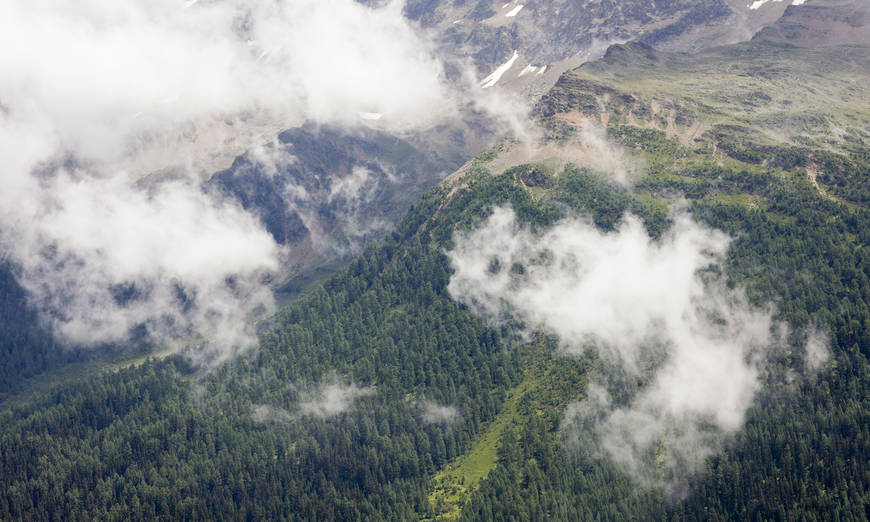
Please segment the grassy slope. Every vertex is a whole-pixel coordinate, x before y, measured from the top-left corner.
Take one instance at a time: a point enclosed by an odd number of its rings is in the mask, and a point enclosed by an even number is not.
[[[535,386],[535,382],[527,378],[520,384],[509,391],[502,407],[502,412],[490,424],[486,430],[477,437],[469,451],[453,461],[433,478],[434,488],[428,500],[437,514],[437,519],[454,519],[458,517],[462,506],[467,501],[470,494],[497,464],[500,441],[507,427],[518,423],[517,401]]]
[[[629,47],[617,47],[603,60],[580,69],[573,74],[633,95],[649,108],[649,113],[638,118],[645,126],[655,123],[659,128],[668,129],[668,117],[673,113],[676,120],[672,126],[674,132],[684,131],[700,119],[708,125],[741,125],[755,130],[752,136],[766,143],[781,143],[799,146],[810,145],[844,151],[870,139],[870,104],[870,53],[866,46],[845,46],[808,49],[756,40],[742,44],[713,49],[695,55],[648,53]]]
[[[556,349],[554,341],[539,337],[535,342],[521,347],[524,371],[524,379],[507,393],[500,413],[476,438],[469,450],[451,462],[433,478],[433,488],[429,496],[429,501],[437,520],[450,520],[458,518],[463,507],[480,484],[498,464],[503,439],[509,430],[512,436],[532,415],[559,418],[568,401],[579,399],[590,375],[590,365],[583,359],[567,358]]]

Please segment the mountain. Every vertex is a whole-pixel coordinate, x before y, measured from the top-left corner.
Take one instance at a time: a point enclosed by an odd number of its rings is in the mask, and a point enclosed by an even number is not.
[[[859,152],[869,137],[864,124],[863,98],[868,94],[864,81],[867,67],[866,46],[823,47],[807,49],[759,38],[746,43],[713,49],[695,54],[662,54],[643,44],[616,45],[610,48],[602,60],[566,74],[537,107],[537,112],[547,118],[547,128],[557,136],[576,130],[578,122],[591,119],[615,125],[627,124],[656,129],[686,145],[726,147],[727,152],[743,159],[763,158],[765,146],[785,145],[837,152]],[[715,139],[720,132],[724,136],[721,142]],[[732,141],[735,134],[740,136],[739,142]],[[742,155],[735,148],[747,149]]]
[[[767,39],[807,47],[844,44],[870,44],[870,7],[866,3],[844,0],[842,1],[818,2],[795,6],[790,6],[776,23],[764,29],[756,36]]]
[[[375,124],[358,128],[324,127],[310,124],[281,133],[276,143],[266,145],[266,156],[245,153],[207,182],[255,213],[279,243],[294,247],[281,278],[304,280],[356,252],[367,240],[379,238],[395,224],[406,208],[436,182],[493,143],[502,131],[497,121],[473,108],[464,112],[460,120],[420,131],[390,135]],[[467,64],[486,86],[518,93],[533,103],[554,85],[562,73],[586,61],[601,57],[610,43],[633,40],[657,49],[673,51],[695,51],[750,38],[757,30],[778,20],[784,11],[802,13],[805,6],[790,6],[783,2],[762,3],[755,7],[722,0],[659,3],[579,1],[509,3],[419,0],[405,4],[405,15],[416,22],[434,39],[452,80],[458,80]],[[351,173],[366,172],[366,191],[339,201],[332,189],[359,185]],[[269,153],[293,156],[292,164],[269,165]],[[769,31],[782,31],[778,24]],[[785,18],[779,24],[792,24]],[[816,19],[815,11],[807,17]]]
[[[0,411],[0,519],[152,518],[581,520],[602,519],[863,519],[870,504],[868,473],[870,286],[868,186],[868,47],[859,45],[796,46],[761,36],[751,41],[692,54],[664,52],[642,42],[610,46],[600,60],[563,74],[533,110],[547,137],[531,145],[506,138],[469,161],[415,202],[393,230],[263,324],[258,350],[209,372],[198,371],[182,354],[59,386],[33,401]],[[717,379],[710,410],[673,418],[641,445],[637,468],[626,464],[596,438],[600,419],[580,414],[606,391],[616,412],[626,413],[664,378],[677,347],[653,341],[633,371],[613,361],[603,341],[567,342],[579,317],[553,327],[548,315],[573,311],[534,292],[546,283],[558,292],[572,286],[533,279],[542,273],[581,273],[586,259],[561,254],[563,245],[591,238],[610,250],[624,237],[640,237],[635,245],[652,260],[675,245],[688,245],[701,269],[688,271],[716,295],[691,294],[689,301],[710,306],[697,320],[722,334],[703,339],[717,345],[750,334],[726,326],[760,316],[775,346],[711,364]],[[282,134],[275,146],[293,157],[275,177],[245,155],[209,183],[260,211],[273,236],[299,243],[312,232],[304,212],[313,212],[324,230],[340,223],[328,201],[337,184],[330,172],[352,179],[360,156],[368,176],[378,181],[370,200],[401,201],[383,187],[392,166],[427,161],[402,142],[374,132],[358,143],[304,128]],[[745,377],[750,391],[737,420],[705,414],[731,397],[732,385]],[[462,255],[486,254],[478,273],[485,286],[457,287]],[[284,208],[270,193],[314,193],[314,205]],[[640,287],[680,288],[679,280],[646,278]],[[691,387],[664,409],[696,405]],[[506,216],[513,220],[504,243],[492,219]],[[630,270],[606,280],[615,287],[638,280]],[[621,302],[652,301],[652,308],[668,308],[637,291]],[[605,287],[589,315],[609,306]],[[682,448],[687,425],[702,435]],[[539,238],[564,238],[540,245]]]
[[[499,123],[478,110],[465,110],[460,120],[417,132],[390,135],[375,125],[353,129],[310,124],[280,133],[277,142],[266,146],[266,156],[247,153],[237,157],[230,167],[215,174],[205,186],[216,187],[258,216],[279,243],[293,247],[281,277],[305,281],[357,251],[368,240],[383,237],[415,199],[453,170],[494,142],[502,131]],[[521,94],[532,102],[549,89],[565,70],[602,55],[609,43],[636,39],[656,48],[685,51],[701,49],[750,37],[758,28],[775,20],[787,6],[779,2],[752,11],[741,3],[731,5],[721,0],[664,3],[575,1],[507,3],[428,0],[407,2],[404,14],[416,22],[437,42],[439,55],[447,61],[447,74],[454,80],[461,78],[465,56],[471,59],[474,73],[500,89]],[[360,186],[359,172],[366,172],[366,191],[339,200],[334,192],[339,187]],[[269,154],[292,155],[292,164],[269,165]],[[298,282],[289,282],[289,288],[298,288]]]
[[[296,274],[359,251],[365,242],[382,237],[439,173],[439,168],[450,168],[450,161],[437,162],[406,141],[375,129],[349,133],[340,129],[302,127],[281,132],[276,142],[257,154],[250,152],[237,158],[229,169],[214,174],[205,186],[239,201],[243,207],[257,214],[275,241],[291,248],[285,262],[289,274]]]
[[[610,44],[636,40],[668,51],[694,51],[748,39],[761,28],[776,21],[787,5],[780,1],[753,8],[741,1],[718,0],[655,2],[632,0],[616,2],[593,0],[562,0],[546,2],[520,1],[413,0],[406,4],[406,15],[434,34],[443,54],[457,61],[469,56],[481,77],[510,62],[509,72],[500,83],[535,96],[545,93],[561,73],[586,61],[598,58]]]
[[[277,279],[289,289],[299,289],[357,252],[367,241],[379,238],[394,226],[411,203],[449,173],[493,143],[504,131],[504,125],[471,104],[457,120],[413,132],[389,132],[373,119],[358,127],[322,126],[311,123],[282,131],[274,141],[264,135],[263,146],[249,146],[258,126],[275,133],[275,123],[233,121],[232,128],[250,148],[204,184],[257,215],[278,243],[292,248]],[[550,89],[564,71],[601,56],[610,43],[635,40],[660,50],[694,51],[750,38],[758,29],[776,21],[788,5],[782,2],[763,3],[755,8],[742,3],[717,0],[666,3],[563,1],[547,3],[439,1],[408,1],[404,13],[434,40],[440,57],[445,60],[450,81],[460,81],[467,67],[489,88],[517,94],[532,104]],[[207,129],[201,133],[206,141],[214,132]],[[353,187],[366,189],[358,194],[347,191]],[[218,158],[210,158],[206,165],[220,164]],[[336,190],[347,193],[341,199]]]

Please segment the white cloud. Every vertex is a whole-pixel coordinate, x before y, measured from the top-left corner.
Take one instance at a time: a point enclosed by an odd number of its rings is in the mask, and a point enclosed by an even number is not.
[[[338,178],[331,180],[330,192],[327,200],[331,202],[339,198],[346,200],[351,200],[359,198],[366,199],[370,194],[372,187],[370,180],[372,173],[367,167],[357,165],[353,167],[350,175],[343,178]]]
[[[427,400],[419,401],[419,407],[421,408],[423,421],[430,424],[452,424],[459,419],[459,414],[458,410],[455,406],[447,405],[442,405],[432,401]]]
[[[296,163],[297,159],[290,151],[290,147],[281,143],[277,137],[268,143],[255,146],[248,150],[247,154],[251,160],[255,163],[260,171],[271,178],[286,170],[291,166]],[[291,190],[296,191],[301,190],[299,197],[307,197],[304,187],[294,187]]]
[[[252,406],[251,413],[251,417],[254,422],[261,424],[273,423],[274,424],[281,424],[289,422],[295,418],[287,411],[283,409],[264,404]]]
[[[20,276],[35,302],[67,342],[92,343],[123,340],[131,327],[143,324],[158,342],[198,333],[211,339],[218,360],[251,342],[248,319],[255,309],[271,306],[262,278],[277,267],[279,250],[257,222],[235,205],[199,191],[199,177],[183,172],[233,147],[231,142],[260,124],[266,133],[305,120],[356,126],[362,114],[382,114],[378,124],[392,130],[424,125],[451,112],[441,65],[418,30],[404,19],[399,2],[375,9],[350,0],[240,1],[183,2],[179,0],[83,0],[72,5],[60,0],[11,0],[0,3],[0,46],[11,51],[0,54],[0,182],[0,245],[21,268]],[[254,147],[253,156],[276,169],[293,158],[270,156],[276,149]],[[173,182],[140,179],[152,169],[182,166]],[[178,144],[202,143],[200,148]]]
[[[359,386],[353,383],[343,383],[334,378],[330,381],[322,384],[300,403],[301,413],[325,419],[333,417],[347,411],[358,398],[373,394],[375,389],[369,387]]]
[[[627,170],[625,159],[626,154],[624,149],[621,145],[610,142],[607,138],[605,128],[593,124],[585,119],[581,124],[578,136],[579,143],[567,151],[566,157],[578,161],[579,165],[587,166],[601,172],[609,174],[610,178],[618,184],[627,187],[632,187],[640,173],[637,169]]]
[[[723,256],[729,241],[726,235],[698,226],[686,216],[679,217],[670,233],[659,244],[650,240],[639,219],[629,216],[615,233],[605,233],[584,221],[570,220],[558,224],[539,237],[518,226],[511,210],[497,207],[483,228],[457,236],[455,248],[449,253],[454,272],[448,288],[454,298],[471,306],[481,314],[491,317],[507,312],[518,315],[534,327],[546,326],[566,340],[566,349],[581,350],[587,341],[601,342],[617,358],[636,368],[639,362],[636,347],[661,330],[660,326],[683,328],[684,320],[700,320],[691,297],[704,294],[704,288],[694,272]],[[525,275],[518,276],[510,270],[515,263],[524,265]]]
[[[0,98],[7,107],[31,106],[49,115],[62,143],[88,156],[124,154],[132,133],[161,131],[196,119],[263,109],[287,118],[307,118],[323,122],[355,123],[360,113],[382,113],[384,118],[413,125],[429,120],[434,106],[442,109],[447,90],[441,80],[441,66],[415,28],[404,19],[397,3],[375,10],[350,0],[232,1],[200,3],[185,10],[176,0],[83,0],[73,8],[58,0],[11,0],[0,5],[0,42],[6,49],[23,49],[0,56]]]
[[[455,247],[447,253],[454,271],[447,289],[454,298],[492,321],[519,320],[530,330],[542,330],[557,335],[565,352],[577,355],[591,348],[630,382],[646,382],[626,403],[613,401],[604,386],[591,386],[586,400],[568,409],[565,424],[587,426],[587,441],[646,484],[678,489],[702,465],[705,458],[719,448],[723,439],[741,428],[745,414],[761,385],[759,375],[766,350],[782,342],[782,326],[771,319],[771,311],[750,306],[740,290],[729,290],[720,279],[705,275],[705,269],[722,261],[730,241],[726,235],[696,223],[687,214],[676,214],[672,228],[658,241],[651,241],[638,218],[628,215],[614,232],[603,232],[585,220],[567,219],[536,235],[518,224],[512,210],[498,207],[482,227],[454,236]]]
[[[811,329],[808,333],[805,348],[805,367],[808,371],[813,372],[817,371],[830,359],[829,340],[827,336],[817,329]]]
[[[92,178],[74,171],[60,173],[32,184],[30,191],[16,193],[27,206],[20,206],[4,217],[3,246],[20,265],[22,284],[65,341],[80,344],[123,341],[133,327],[144,325],[153,339],[164,341],[196,334],[209,335],[214,357],[222,358],[253,341],[248,315],[260,306],[267,312],[272,306],[271,295],[262,284],[262,277],[277,268],[278,248],[254,218],[234,205],[214,200],[187,182],[162,183],[149,191],[134,190],[126,177]]]

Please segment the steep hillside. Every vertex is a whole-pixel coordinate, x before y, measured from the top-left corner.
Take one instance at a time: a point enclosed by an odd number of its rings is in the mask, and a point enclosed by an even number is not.
[[[776,23],[763,29],[757,36],[769,40],[782,42],[805,47],[814,47],[828,45],[857,44],[870,44],[870,6],[865,2],[850,0],[834,0],[826,2],[811,2],[797,6],[790,6]]]
[[[181,355],[60,387],[31,403],[0,412],[0,519],[150,518],[579,520],[668,519],[862,519],[870,504],[868,460],[870,357],[870,210],[866,209],[867,133],[865,50],[855,47],[808,50],[757,41],[697,55],[663,54],[641,44],[613,47],[602,61],[564,75],[535,111],[550,134],[544,143],[526,144],[504,141],[469,162],[415,203],[396,229],[318,287],[262,325],[258,350],[210,373],[198,372]],[[716,417],[703,418],[697,429],[710,437],[697,447],[674,447],[684,434],[678,422],[653,435],[640,458],[643,470],[630,468],[599,445],[581,413],[608,386],[616,409],[655,388],[657,373],[677,353],[655,343],[636,374],[621,368],[593,338],[576,347],[527,306],[530,301],[551,312],[560,308],[543,300],[513,299],[544,268],[581,273],[582,259],[560,256],[557,241],[527,252],[528,258],[506,265],[501,256],[524,241],[534,243],[567,224],[605,242],[632,227],[654,253],[676,243],[681,230],[703,230],[696,242],[721,254],[700,253],[702,278],[734,303],[763,309],[779,332],[774,350],[749,355],[755,384],[744,414],[720,431]],[[469,253],[486,252],[481,278],[507,290],[502,299],[458,301],[456,260],[463,245]],[[516,222],[502,252],[488,224],[510,208]],[[805,345],[808,328],[827,340],[811,351]],[[706,320],[723,327],[738,316],[712,316]],[[656,287],[679,286],[668,280],[647,282]],[[627,271],[609,282],[637,279]],[[729,383],[715,364],[717,383]],[[737,368],[749,363],[738,354]]]
[[[259,216],[278,243],[294,246],[285,275],[297,276],[358,251],[358,246],[393,226],[404,211],[423,192],[496,139],[501,130],[483,113],[470,111],[460,121],[399,137],[377,130],[377,120],[370,121],[372,128],[351,129],[308,125],[281,133],[276,143],[240,155],[229,169],[217,173],[209,182]],[[459,57],[470,57],[481,77],[509,61],[511,66],[484,84],[522,92],[533,98],[550,87],[564,70],[601,54],[609,42],[639,39],[652,45],[690,49],[738,38],[731,35],[735,12],[720,0],[681,2],[653,5],[643,2],[566,2],[497,4],[490,2],[408,2],[405,13],[431,31],[448,63],[448,74],[459,80]],[[337,199],[341,187],[366,190],[347,194],[347,199]]]
[[[163,89],[158,81],[98,94],[91,84],[80,90],[91,95],[76,114],[95,119],[71,125],[68,140],[35,168],[51,179],[63,178],[68,168],[90,173],[79,188],[122,177],[130,195],[143,206],[127,204],[109,209],[103,205],[110,194],[116,195],[120,185],[92,190],[90,195],[99,201],[82,206],[95,217],[106,209],[115,213],[146,209],[169,212],[155,201],[170,191],[167,186],[189,185],[190,199],[205,198],[209,206],[243,208],[283,249],[268,277],[256,280],[278,290],[280,302],[321,280],[361,250],[361,247],[392,229],[411,203],[443,177],[490,145],[523,116],[525,105],[517,100],[535,100],[557,81],[561,72],[601,54],[609,42],[641,38],[660,47],[690,50],[729,40],[739,8],[721,2],[409,2],[403,15],[399,8],[368,9],[351,0],[342,3],[353,16],[333,18],[313,16],[320,11],[282,3],[282,14],[302,10],[279,21],[293,30],[267,32],[277,48],[287,45],[289,59],[267,58],[270,48],[253,37],[275,20],[254,6],[225,13],[230,18],[209,28],[239,52],[231,54],[258,73],[238,74],[243,67],[216,68],[229,77],[195,85],[207,94],[193,94],[186,72],[197,62],[196,51],[213,51],[210,45],[196,45],[172,95],[142,101],[137,87]],[[38,268],[16,280],[30,291],[21,297],[11,290],[8,299],[24,300],[44,325],[77,317],[114,317],[103,325],[125,323],[130,310],[109,312],[116,305],[132,301],[115,300],[117,288],[150,288],[163,269],[139,267],[150,276],[126,274],[123,277],[109,269],[81,266],[75,281],[47,281],[61,266]],[[350,62],[296,52],[295,35],[323,22],[323,27],[304,41],[322,40],[335,29],[335,43],[359,30],[374,42],[386,33],[361,24],[335,28],[358,17],[401,28],[399,39],[379,47],[383,53],[338,53]],[[62,367],[69,360],[91,355],[75,349],[59,353],[57,346],[72,344],[42,332],[45,342],[20,344],[0,358],[0,374],[31,375]],[[6,223],[10,243],[4,247],[12,264],[20,268],[65,244],[84,260],[90,241],[102,236],[108,227],[96,223],[79,243],[65,230],[53,241],[38,233],[30,240],[12,239],[19,224]],[[207,14],[224,10],[224,4],[188,2],[183,7],[170,2],[159,29],[172,32],[181,18],[193,25],[207,23]],[[429,121],[430,114],[390,112],[399,99],[443,90],[444,113],[451,117]],[[380,70],[392,71],[384,58],[399,59],[406,72],[417,70],[422,55],[434,73],[389,97],[382,96],[389,86],[405,85],[406,75],[388,78]],[[183,316],[194,309],[180,302],[156,307],[125,329],[131,339],[167,343],[147,333],[144,323],[163,321],[165,307],[177,308]],[[92,140],[97,149],[106,148],[105,165],[74,144],[90,135],[80,131],[105,124],[109,130]],[[51,70],[50,60],[28,62],[28,67],[45,67],[39,78],[46,86],[73,83],[85,77],[74,73],[62,83]],[[48,214],[63,212],[66,205],[50,201],[51,186],[33,181]],[[160,69],[176,63],[150,52],[155,47],[145,42],[136,56]],[[219,104],[214,85],[250,85]],[[72,314],[60,294],[92,293]],[[69,14],[69,26],[91,18],[62,11],[41,13],[59,23]],[[778,15],[782,3],[767,5],[752,20],[767,23]],[[128,104],[104,106],[106,114],[94,116],[91,111],[117,94],[129,97]],[[99,260],[120,243],[105,233],[107,243],[89,253]],[[45,225],[44,214],[19,219],[32,224],[20,233]],[[67,120],[59,115],[68,104],[62,88],[53,125]],[[316,103],[323,111],[307,107],[322,96],[338,96],[332,103]],[[354,82],[384,82],[379,89],[361,89]],[[35,89],[21,92],[25,99],[54,91]],[[168,246],[159,230],[152,253]],[[0,383],[0,389],[14,390],[19,377]],[[57,31],[57,35],[79,42],[81,34]],[[119,227],[132,226],[134,220],[109,219]],[[9,115],[9,99],[3,99],[0,114]],[[33,246],[34,251],[15,252],[46,240],[46,248]],[[101,71],[110,60],[94,60],[93,66]],[[199,31],[179,30],[181,37],[202,35]],[[201,65],[223,64],[227,54]],[[106,116],[122,105],[127,115]],[[198,113],[201,101],[217,104]],[[137,24],[145,18],[132,16],[124,23]],[[92,59],[96,53],[83,53],[74,59]],[[142,220],[159,229],[153,215]],[[253,87],[275,81],[282,87]],[[489,75],[485,90],[476,83]],[[177,248],[191,243],[190,239],[173,243]],[[118,72],[113,66],[105,69],[107,77]],[[34,173],[22,167],[22,180]],[[154,112],[176,102],[180,107]],[[114,279],[109,285],[90,278]],[[23,130],[9,134],[25,140]],[[8,205],[25,213],[26,205]],[[162,258],[168,262],[181,256],[174,254]],[[103,42],[93,45],[112,53]],[[23,155],[27,147],[10,147]],[[201,270],[190,276],[202,281]],[[106,301],[97,307],[96,294]]]
[[[365,243],[382,237],[401,217],[418,196],[443,176],[441,169],[453,170],[457,165],[444,158],[439,162],[404,140],[377,130],[349,132],[340,129],[303,127],[282,132],[276,142],[237,157],[230,169],[216,173],[206,184],[207,189],[214,189],[240,202],[243,207],[258,215],[276,242],[289,247],[283,277],[295,276],[359,252]]]
[[[240,202],[243,207],[258,215],[277,242],[294,247],[280,276],[307,279],[312,272],[321,273],[394,225],[409,204],[449,172],[493,142],[500,132],[497,124],[484,114],[474,110],[464,113],[462,120],[398,137],[379,130],[376,119],[357,129],[309,125],[283,132],[275,143],[253,148],[207,183]],[[563,71],[602,55],[609,43],[635,39],[652,48],[672,50],[695,50],[749,38],[761,28],[776,22],[763,37],[769,41],[796,23],[791,19],[814,20],[817,27],[833,27],[841,18],[854,26],[861,18],[861,7],[849,2],[788,6],[787,2],[761,3],[757,6],[713,0],[705,2],[676,2],[650,5],[643,2],[552,2],[546,3],[440,2],[408,2],[404,13],[430,31],[448,62],[448,74],[458,81],[461,71],[460,57],[471,57],[480,77],[490,74],[482,84],[521,93],[533,100],[550,89]],[[741,65],[739,50],[703,52],[693,60],[672,58],[661,64],[666,73],[644,71],[645,93],[653,89],[678,95],[683,89],[682,79],[706,73],[704,61],[712,72],[722,60],[734,62],[735,71],[694,86],[701,97],[738,75],[754,75],[747,64]],[[837,55],[834,68],[820,73],[803,69],[779,87],[770,82],[763,87],[799,96],[801,75],[835,74],[850,66]],[[764,112],[772,112],[765,89],[757,88],[738,96],[757,96]],[[731,104],[723,109],[731,118],[747,110],[734,104],[734,100],[712,100]],[[789,119],[789,104],[796,100],[783,96],[777,116]],[[610,83],[632,80],[637,71],[624,70]],[[768,121],[767,129],[782,133],[782,121]],[[770,48],[768,60],[790,61]],[[698,127],[684,132],[696,133],[711,122],[698,120]],[[652,110],[668,106],[668,100],[655,100]],[[841,93],[859,101],[862,91]],[[610,65],[619,58],[613,55],[601,62]],[[665,110],[656,116],[667,126]],[[804,118],[814,118],[804,107]],[[787,18],[777,22],[785,9]],[[767,66],[755,60],[753,67]]]
[[[407,3],[406,14],[434,33],[446,56],[470,57],[482,78],[504,64],[510,64],[508,70],[500,76],[500,85],[536,96],[545,93],[562,73],[588,60],[597,59],[609,44],[638,40],[663,50],[692,51],[746,40],[763,27],[776,21],[788,3],[773,2],[754,8],[742,1],[715,0],[663,2],[630,1],[610,2],[580,0],[540,2],[478,0],[473,2],[461,1],[414,0]]]

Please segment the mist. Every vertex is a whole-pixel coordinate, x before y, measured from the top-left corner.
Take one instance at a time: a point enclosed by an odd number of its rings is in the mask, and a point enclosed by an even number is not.
[[[126,155],[133,135],[168,131],[192,121],[243,113],[267,112],[283,122],[306,119],[334,123],[359,122],[363,113],[382,113],[384,120],[418,126],[446,96],[446,88],[440,80],[441,66],[426,43],[401,15],[401,6],[395,3],[374,10],[349,0],[181,2],[173,0],[85,1],[72,8],[57,0],[11,1],[0,7],[0,40],[8,49],[26,48],[28,52],[4,54],[0,61],[0,97],[11,111],[26,104],[48,115],[61,143],[90,157]]]
[[[646,487],[659,487],[679,495],[707,457],[722,448],[722,444],[743,426],[746,413],[762,386],[761,379],[769,351],[784,346],[789,328],[773,319],[773,309],[751,305],[740,288],[728,288],[718,269],[730,244],[729,236],[694,221],[686,212],[675,212],[672,226],[658,241],[651,240],[639,218],[627,214],[613,232],[603,232],[586,219],[566,219],[537,234],[519,224],[511,208],[496,208],[480,228],[455,234],[453,249],[447,253],[453,272],[447,289],[452,297],[492,323],[519,324],[523,334],[540,331],[557,336],[563,353],[577,357],[592,349],[606,365],[581,401],[568,407],[563,427],[570,442],[592,455],[606,457]],[[812,335],[808,347],[807,364],[817,368],[824,359],[824,336]]]
[[[375,393],[374,388],[358,385],[351,382],[347,383],[340,381],[334,377],[330,380],[325,381],[307,394],[300,404],[300,411],[302,415],[312,416],[323,419],[334,417],[348,410],[358,398],[364,397]]]
[[[445,405],[429,400],[421,400],[418,404],[422,414],[423,421],[428,424],[438,424],[451,425],[461,418],[458,410],[455,406],[449,405]]]
[[[284,409],[265,404],[253,405],[251,409],[251,419],[258,424],[284,424],[294,420],[294,416]]]
[[[144,336],[152,342],[205,346],[203,361],[222,361],[255,343],[252,320],[269,312],[274,304],[267,284],[279,266],[282,252],[256,219],[233,202],[201,189],[201,180],[244,149],[278,169],[293,157],[273,158],[262,145],[273,138],[276,130],[308,121],[349,126],[360,125],[377,115],[379,128],[401,131],[450,116],[451,105],[441,66],[428,42],[402,15],[400,2],[373,9],[349,0],[253,1],[85,0],[72,7],[58,0],[11,0],[0,5],[0,46],[13,51],[0,55],[0,153],[4,190],[0,196],[0,246],[36,309],[64,343],[85,346],[120,342]]]

